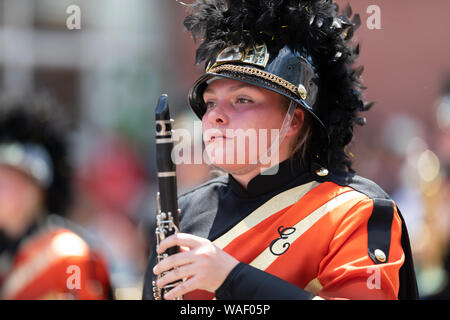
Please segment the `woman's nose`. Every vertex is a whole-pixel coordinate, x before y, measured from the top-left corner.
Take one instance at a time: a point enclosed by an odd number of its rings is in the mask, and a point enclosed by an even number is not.
[[[213,125],[224,125],[228,123],[229,122],[229,118],[222,105],[217,104],[214,108],[209,111],[207,115],[208,117],[208,121]]]

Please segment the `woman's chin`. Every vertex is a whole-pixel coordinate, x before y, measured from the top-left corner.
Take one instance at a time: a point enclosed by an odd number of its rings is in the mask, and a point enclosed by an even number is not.
[[[227,172],[231,173],[235,173],[240,172],[248,168],[249,168],[249,164],[231,164],[217,163],[213,163],[211,164]]]
[[[259,155],[259,162],[255,152],[250,155],[246,154],[247,150],[243,152],[237,152],[237,150],[233,150],[225,148],[218,147],[214,147],[211,145],[209,145],[206,151],[206,159],[207,163],[228,172],[241,172],[246,171],[251,168],[259,167],[263,170],[267,169],[280,162],[279,161],[278,153],[276,157],[270,157]]]
[[[212,165],[228,172],[235,172],[244,169],[250,165],[256,164],[256,160],[252,162],[249,161],[249,159],[236,157],[232,153],[228,153],[218,147],[217,149],[211,150],[207,153],[208,158],[208,162]]]

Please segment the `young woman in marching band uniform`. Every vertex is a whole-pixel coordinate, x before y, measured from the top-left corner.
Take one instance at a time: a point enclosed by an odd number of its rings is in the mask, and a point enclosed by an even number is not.
[[[152,280],[159,288],[179,279],[185,280],[165,294],[164,299],[174,299],[182,296],[186,299],[348,299],[417,299],[417,290],[410,247],[405,223],[394,201],[377,184],[354,174],[346,147],[352,141],[354,124],[363,124],[365,120],[357,115],[370,107],[362,101],[360,77],[362,69],[351,69],[359,51],[358,46],[352,48],[350,40],[359,21],[358,15],[350,22],[351,8],[340,14],[336,4],[326,0],[248,1],[199,1],[189,6],[193,12],[185,19],[185,27],[204,40],[197,51],[197,63],[206,61],[206,73],[196,81],[189,94],[189,105],[202,121],[204,142],[212,164],[228,173],[212,180],[179,197],[180,215],[180,232],[165,239],[151,254],[143,292],[144,299],[152,299]],[[268,144],[241,137],[236,132],[266,133]],[[182,247],[181,252],[168,257],[157,264],[156,255],[175,245]],[[252,161],[251,155],[257,152],[258,161]],[[243,151],[243,161],[235,160]]]

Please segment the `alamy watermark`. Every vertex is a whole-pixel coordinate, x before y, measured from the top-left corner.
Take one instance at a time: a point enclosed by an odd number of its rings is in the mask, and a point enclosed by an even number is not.
[[[366,25],[369,30],[379,30],[382,28],[381,25],[381,8],[377,5],[371,5],[367,8],[366,13],[370,15],[369,16],[366,21]]]
[[[67,7],[66,12],[69,16],[66,19],[66,26],[68,30],[80,30],[81,28],[81,8],[77,5],[71,5]]]
[[[368,289],[371,290],[375,290],[373,289],[380,290],[381,288],[381,272],[379,267],[375,266],[370,266],[372,267],[368,267],[366,272],[371,275],[367,278],[366,284]]]
[[[71,265],[67,267],[66,272],[69,275],[66,280],[66,285],[67,289],[72,290],[80,290],[81,288],[81,268],[77,265]]]
[[[67,7],[66,12],[69,15],[66,19],[66,26],[68,30],[81,30],[81,10],[80,6],[72,4]],[[381,30],[381,8],[377,5],[368,5],[366,12],[369,15],[366,20],[366,25],[369,30]]]
[[[225,165],[259,165],[263,167],[270,167],[279,163],[279,148],[283,138],[280,133],[279,129],[228,129],[221,130],[215,128],[202,130],[202,121],[194,121],[194,136],[201,134],[204,145],[197,139],[193,139],[191,132],[185,129],[177,129],[172,132],[172,141],[174,145],[171,155],[172,162],[177,165],[184,164],[204,164],[220,166]],[[269,174],[276,174],[273,171]]]

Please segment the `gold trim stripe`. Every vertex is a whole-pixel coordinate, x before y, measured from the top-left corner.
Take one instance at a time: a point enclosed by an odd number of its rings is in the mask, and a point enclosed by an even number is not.
[[[212,73],[219,73],[222,71],[238,72],[259,77],[277,84],[287,89],[297,96],[299,95],[298,87],[286,80],[273,74],[259,69],[248,67],[233,65],[227,64],[225,65],[221,65],[217,67],[212,68],[207,72]]]
[[[318,295],[320,291],[321,291],[323,287],[318,278],[313,278],[303,289],[315,295]]]
[[[244,219],[223,235],[215,240],[213,243],[221,249],[225,248],[229,243],[254,227],[263,221],[281,210],[294,204],[307,193],[320,184],[314,181],[309,183],[290,189],[275,196],[266,202],[250,214]]]
[[[357,191],[348,191],[332,199],[314,211],[295,225],[292,227],[296,230],[287,238],[285,242],[279,244],[281,245],[287,243],[291,244],[301,236],[307,231],[318,221],[324,216],[338,207],[347,202],[362,197],[361,193]],[[266,270],[279,256],[274,255],[270,252],[270,248],[268,247],[257,257],[249,264],[261,270]]]

